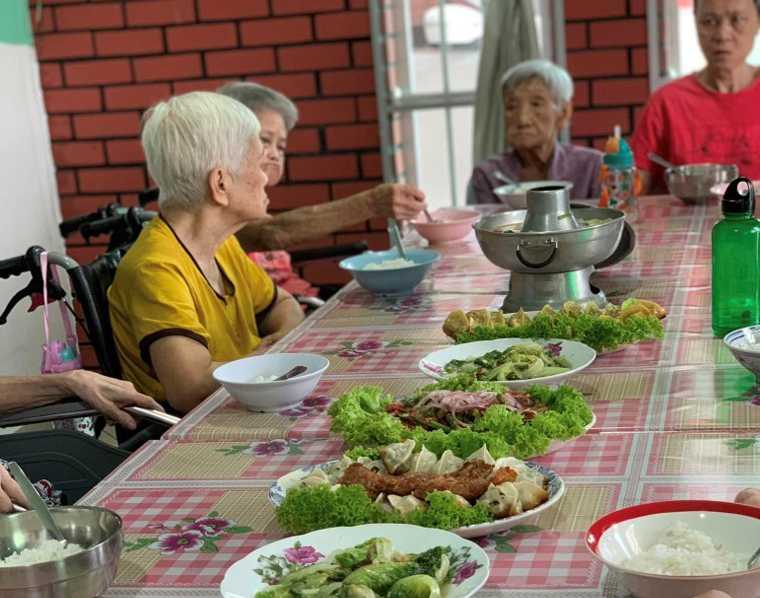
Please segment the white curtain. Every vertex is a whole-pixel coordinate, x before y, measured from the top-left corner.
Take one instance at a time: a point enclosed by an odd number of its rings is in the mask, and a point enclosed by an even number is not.
[[[474,120],[474,138],[473,163],[477,164],[490,155],[504,151],[505,147],[505,138],[502,102],[499,83],[502,75],[509,68],[522,61],[540,57],[532,0],[490,0],[486,9],[483,43],[476,90]]]
[[[20,255],[31,245],[40,245],[51,251],[63,251],[64,247],[57,228],[61,215],[55,179],[55,172],[37,61],[30,26],[28,0],[0,0],[0,141],[0,208],[0,260]],[[40,373],[40,346],[43,341],[42,314],[40,309],[30,314],[26,312],[30,302],[24,299],[13,311],[7,324],[0,326],[0,374],[25,374]],[[12,295],[26,285],[29,280],[29,274],[0,280],[0,312]]]

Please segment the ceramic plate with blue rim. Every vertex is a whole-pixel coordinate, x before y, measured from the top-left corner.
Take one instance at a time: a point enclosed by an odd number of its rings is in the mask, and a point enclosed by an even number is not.
[[[335,553],[355,546],[373,538],[387,538],[398,551],[407,554],[417,554],[438,546],[450,547],[449,557],[451,562],[450,575],[451,580],[442,589],[446,598],[466,598],[472,596],[485,584],[490,572],[490,561],[485,552],[477,545],[450,532],[400,524],[372,524],[352,527],[330,528],[269,543],[252,552],[231,566],[226,572],[221,585],[222,598],[254,598],[259,591],[269,588],[285,575],[309,565],[329,561]]]
[[[464,538],[472,538],[488,535],[509,529],[532,519],[541,512],[556,504],[563,497],[565,490],[565,484],[561,477],[554,471],[535,463],[528,462],[524,463],[532,469],[536,470],[547,477],[548,481],[546,489],[550,498],[544,503],[529,511],[514,516],[496,520],[491,522],[462,527],[450,531]],[[315,469],[326,470],[338,460],[334,460],[325,463],[309,466],[294,471],[280,478],[270,486],[269,497],[271,503],[276,507],[282,504],[288,491],[299,484]]]
[[[478,357],[494,350],[503,351],[513,346],[533,342],[539,343],[544,348],[550,347],[555,356],[566,358],[572,368],[565,372],[549,376],[524,380],[495,381],[516,390],[537,384],[556,386],[559,382],[579,373],[592,364],[596,357],[596,352],[590,347],[580,342],[561,339],[538,339],[504,338],[499,339],[466,343],[451,346],[431,353],[420,360],[418,367],[426,375],[437,380],[442,380],[451,374],[445,373],[444,368],[451,360],[465,360],[472,357]]]

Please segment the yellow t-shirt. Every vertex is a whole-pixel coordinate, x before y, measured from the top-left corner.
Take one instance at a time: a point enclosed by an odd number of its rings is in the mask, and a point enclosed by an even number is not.
[[[160,215],[150,222],[119,264],[114,282],[108,291],[111,321],[124,378],[134,384],[137,390],[165,402],[165,392],[151,366],[149,347],[155,341],[165,336],[182,335],[198,341],[208,348],[212,361],[226,362],[240,358],[252,352],[260,342],[256,320],[265,314],[276,300],[276,287],[263,270],[246,256],[236,238],[232,236],[220,246],[215,257],[226,281],[229,294],[221,296],[215,291],[167,222]]]

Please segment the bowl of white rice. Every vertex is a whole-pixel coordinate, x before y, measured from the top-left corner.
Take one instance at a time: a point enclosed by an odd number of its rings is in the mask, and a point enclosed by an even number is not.
[[[401,258],[398,252],[394,249],[385,251],[367,252],[342,260],[339,265],[343,269],[349,271],[357,282],[361,286],[374,296],[385,297],[402,297],[411,294],[424,278],[431,266],[441,257],[437,251],[418,249],[409,249],[405,251],[406,258]]]
[[[610,568],[624,587],[636,598],[692,598],[710,590],[723,591],[733,598],[757,598],[760,594],[760,566],[747,571],[747,562],[760,544],[760,508],[732,502],[696,501],[669,501],[645,504],[623,509],[602,517],[591,526],[586,535],[587,546],[594,556]]]
[[[229,394],[249,410],[260,412],[276,412],[295,407],[313,392],[330,363],[328,359],[320,355],[305,353],[269,353],[262,355],[250,356],[227,363],[217,368],[213,373],[214,379],[222,385]],[[299,365],[306,367],[306,371],[289,379],[276,381],[275,379]]]
[[[51,508],[51,514],[66,540],[63,544],[51,539],[37,513],[30,511],[0,517],[0,598],[37,598],[46,597],[75,598],[92,598],[102,595],[116,576],[122,547],[122,521],[117,514],[106,509],[81,506]]]

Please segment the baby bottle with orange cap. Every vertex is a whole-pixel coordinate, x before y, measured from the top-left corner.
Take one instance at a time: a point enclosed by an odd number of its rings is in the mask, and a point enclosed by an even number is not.
[[[606,143],[601,177],[602,195],[600,202],[600,207],[616,208],[626,212],[626,221],[635,222],[638,216],[637,196],[640,189],[640,183],[632,152],[629,145],[620,135],[620,127],[616,125],[613,137],[609,137]]]

